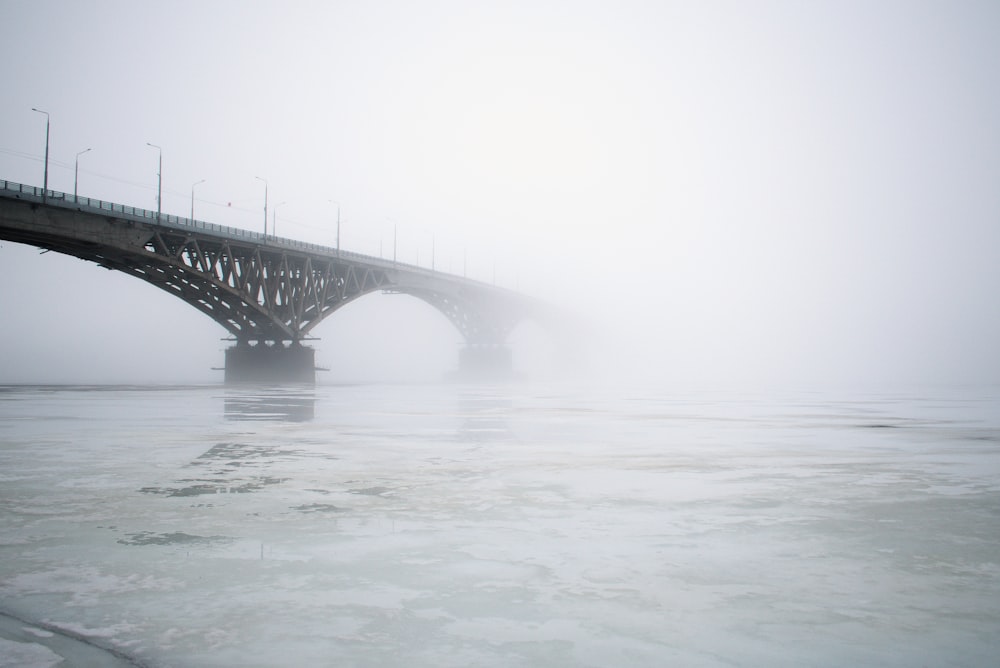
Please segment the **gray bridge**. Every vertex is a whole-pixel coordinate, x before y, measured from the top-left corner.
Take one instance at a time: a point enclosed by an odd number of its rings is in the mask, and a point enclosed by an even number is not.
[[[522,318],[545,319],[547,309],[538,301],[492,285],[412,265],[137,208],[0,180],[0,238],[78,257],[147,281],[199,309],[225,328],[236,343],[226,351],[225,381],[315,381],[314,349],[303,344],[312,329],[340,307],[364,295],[378,291],[410,294],[434,306],[454,324],[466,342],[459,359],[459,371],[472,375],[499,375],[511,373],[512,361],[505,340]]]

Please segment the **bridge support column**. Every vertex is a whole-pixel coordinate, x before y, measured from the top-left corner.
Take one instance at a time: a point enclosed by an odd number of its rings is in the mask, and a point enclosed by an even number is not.
[[[295,343],[287,346],[279,342],[269,345],[262,342],[252,345],[242,342],[226,350],[225,383],[315,383],[315,349]]]
[[[513,373],[512,353],[509,347],[504,344],[468,344],[460,351],[459,360],[459,376],[463,378],[480,379],[506,379],[512,377]]]

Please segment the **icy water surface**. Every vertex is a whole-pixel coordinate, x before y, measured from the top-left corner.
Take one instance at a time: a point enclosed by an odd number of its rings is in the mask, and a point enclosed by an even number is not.
[[[674,393],[507,386],[414,385],[231,390],[220,387],[0,387],[0,666],[121,665],[172,666],[987,666],[1000,654],[1000,393],[985,390],[890,393]]]

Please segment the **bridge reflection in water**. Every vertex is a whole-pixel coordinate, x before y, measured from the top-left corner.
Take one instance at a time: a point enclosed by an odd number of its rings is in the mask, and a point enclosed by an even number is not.
[[[546,324],[555,323],[552,309],[538,300],[489,284],[409,264],[142,209],[0,180],[0,239],[27,244],[81,258],[146,281],[195,307],[224,327],[236,344],[225,353],[226,382],[315,382],[315,350],[305,345],[313,328],[339,308],[367,294],[378,292],[407,294],[427,302],[446,316],[461,334],[466,345],[459,358],[460,373],[481,378],[511,375],[513,363],[506,339],[517,324],[528,317]]]

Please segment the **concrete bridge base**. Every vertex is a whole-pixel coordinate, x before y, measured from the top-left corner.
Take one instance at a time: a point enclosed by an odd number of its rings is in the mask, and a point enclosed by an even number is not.
[[[513,376],[512,350],[504,344],[468,344],[460,351],[458,376],[462,378],[493,380],[491,379],[506,379]]]
[[[225,383],[315,383],[315,349],[297,344],[286,346],[280,343],[269,345],[262,343],[254,345],[241,343],[226,350],[225,361]]]

